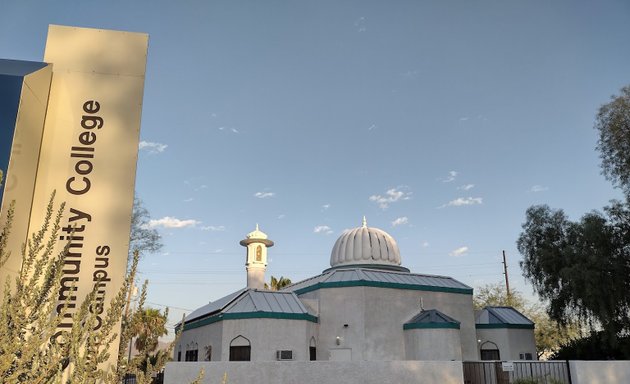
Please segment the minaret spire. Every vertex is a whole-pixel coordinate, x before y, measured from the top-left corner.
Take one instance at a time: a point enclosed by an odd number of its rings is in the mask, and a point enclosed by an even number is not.
[[[246,255],[247,287],[253,289],[264,289],[264,276],[267,264],[267,248],[274,245],[273,241],[269,240],[266,234],[260,231],[258,223],[256,225],[256,229],[248,234],[245,239],[240,241],[240,245],[241,245],[247,248]]]

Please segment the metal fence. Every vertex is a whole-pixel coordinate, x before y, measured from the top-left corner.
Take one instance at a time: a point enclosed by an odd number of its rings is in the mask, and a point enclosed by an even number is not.
[[[479,362],[463,362],[464,378],[464,384],[509,384],[518,383],[519,380],[524,380],[529,379],[538,384],[572,384],[570,376],[569,365],[567,361],[515,361],[511,362],[491,361],[481,361]]]
[[[136,384],[137,380],[136,381],[136,376],[133,374],[126,374],[123,379],[122,384]],[[153,379],[152,384],[163,384],[164,378],[164,372],[162,371],[157,374]]]

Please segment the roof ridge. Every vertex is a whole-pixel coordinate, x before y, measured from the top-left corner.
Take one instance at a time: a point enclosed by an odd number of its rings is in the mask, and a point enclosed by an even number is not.
[[[495,308],[489,308],[489,312],[491,312],[493,316],[497,317],[499,320],[506,324],[510,322],[497,312],[493,310]]]
[[[295,286],[299,284],[305,283],[305,282],[319,278],[327,274],[331,274],[332,270],[331,272],[321,273],[319,274],[291,284],[281,289],[283,290],[277,292],[294,292],[292,291],[288,291],[288,289]]]
[[[252,290],[253,289],[245,288],[241,293],[237,295],[231,300],[222,307],[217,310],[217,311],[207,314],[208,315],[225,311],[227,311],[237,304],[237,302],[240,302],[245,294],[249,294]]]
[[[385,273],[401,275],[409,275],[426,277],[445,278],[443,279],[455,280],[457,280],[450,276],[440,275],[428,274],[418,273],[399,271],[387,270],[374,268],[364,267],[355,267],[347,269],[356,269],[367,270],[381,273]]]

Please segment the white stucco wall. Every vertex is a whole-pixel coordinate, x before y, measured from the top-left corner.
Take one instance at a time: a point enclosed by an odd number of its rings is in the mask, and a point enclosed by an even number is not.
[[[352,361],[378,361],[403,360],[407,359],[403,324],[420,312],[420,297],[423,301],[425,309],[437,309],[460,322],[461,357],[466,360],[476,360],[478,357],[472,300],[472,296],[463,294],[360,286],[354,287],[326,288],[299,296],[311,299],[319,298],[320,320],[318,359],[326,360],[331,348],[352,348]],[[338,346],[336,342],[337,337],[341,338]]]
[[[495,329],[477,329],[477,339],[481,341],[477,344],[481,347],[488,341],[492,342],[498,346],[501,360],[520,360],[520,354],[531,353],[534,360],[537,360],[534,329],[519,329],[497,328]],[[493,349],[486,345],[483,349]]]
[[[221,361],[229,361],[229,347],[232,340],[240,335],[248,339],[251,344],[251,361],[276,361],[276,350],[292,350],[294,361],[309,361],[309,344],[311,337],[317,338],[317,324],[308,321],[298,320],[256,318],[251,319],[226,320],[222,321],[223,325]]]
[[[599,384],[622,383],[630,383],[630,361],[569,361],[572,383],[575,384]]]
[[[386,361],[382,362],[367,361],[349,362],[317,361],[313,362],[256,362],[243,363],[237,362],[201,363],[167,363],[164,384],[175,384],[188,383],[196,378],[200,370],[204,369],[205,374],[202,383],[207,384],[219,384],[226,373],[228,382],[244,384],[249,383],[263,384],[288,383],[349,384],[408,384],[412,383],[435,384],[461,384],[463,380],[463,370],[461,362]]]
[[[453,339],[439,340],[440,345],[447,343],[443,349],[417,347],[421,354],[414,353],[415,358],[428,360],[453,359],[475,360],[479,359],[472,301],[472,295],[440,292],[357,286],[351,287],[325,288],[300,295],[309,308],[316,309],[319,319],[319,324],[301,320],[267,319],[253,319],[225,320],[184,332],[181,341],[183,359],[186,344],[194,340],[199,344],[199,360],[203,359],[203,346],[213,345],[212,361],[228,361],[230,341],[240,335],[251,341],[251,361],[275,361],[275,351],[289,349],[294,351],[294,359],[298,361],[309,361],[308,349],[311,337],[316,337],[317,360],[346,359],[353,361],[378,361],[409,360],[407,346],[410,341],[406,339],[403,325],[420,312],[421,297],[425,308],[438,310],[460,322],[459,341]],[[413,342],[433,346],[437,339],[432,337],[426,338],[417,338]]]
[[[198,356],[199,361],[205,361],[205,346],[212,345],[212,361],[229,361],[230,342],[240,335],[249,340],[251,345],[251,361],[276,361],[276,350],[292,350],[295,361],[309,361],[309,344],[311,337],[317,338],[317,324],[308,321],[298,320],[256,318],[254,319],[241,319],[225,320],[185,331],[182,335],[174,350],[174,360],[177,360],[178,347],[181,346],[181,360],[184,362],[186,345],[195,342],[199,345]]]
[[[177,361],[178,353],[181,347],[181,361],[185,361],[185,356],[186,346],[193,343],[197,343],[198,347],[198,361],[206,361],[205,346],[212,346],[212,361],[221,361],[222,339],[222,326],[221,322],[217,322],[201,327],[187,330],[181,334],[178,344],[175,347],[173,351],[173,359]]]
[[[318,353],[318,358],[322,360],[331,359],[330,350],[340,348],[351,349],[351,360],[356,361],[367,360],[363,354],[365,335],[365,324],[364,320],[365,304],[364,291],[363,287],[347,287],[341,288],[320,290],[320,323]],[[336,341],[339,336],[339,342]]]
[[[461,343],[459,333],[459,329],[409,329],[404,331],[405,337],[406,360],[436,360],[434,361],[462,360]]]

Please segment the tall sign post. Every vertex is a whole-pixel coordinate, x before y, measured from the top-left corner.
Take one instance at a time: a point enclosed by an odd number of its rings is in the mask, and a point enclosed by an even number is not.
[[[96,329],[100,328],[109,302],[123,286],[127,263],[139,135],[148,43],[147,34],[51,25],[48,32],[44,61],[52,64],[52,79],[49,83],[48,103],[43,118],[43,133],[39,152],[36,157],[36,176],[27,195],[32,196],[26,234],[37,231],[45,216],[45,209],[52,192],[56,190],[56,200],[67,203],[55,255],[68,243],[69,250],[64,259],[62,282],[58,292],[58,301],[68,301],[68,309],[55,336],[61,342],[73,326],[73,317],[86,295],[97,287],[97,302],[89,308],[97,317]],[[116,365],[119,342],[111,346],[109,366]],[[20,174],[19,167],[14,167],[7,175]],[[19,257],[19,248],[15,248],[12,257]],[[120,323],[114,331],[120,334]]]

